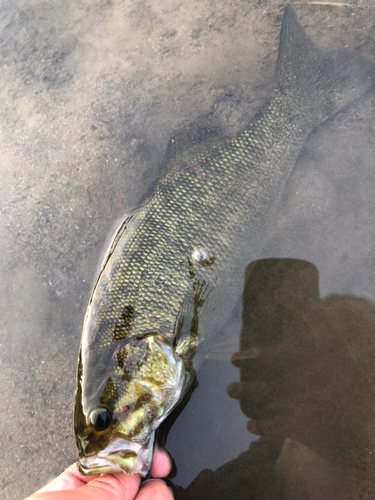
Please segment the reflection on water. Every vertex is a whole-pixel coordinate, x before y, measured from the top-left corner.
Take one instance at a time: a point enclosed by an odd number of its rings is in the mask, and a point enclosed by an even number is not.
[[[287,499],[313,499],[372,498],[375,493],[375,406],[374,385],[375,381],[374,354],[375,304],[369,300],[352,296],[333,295],[321,300],[319,296],[319,275],[314,265],[306,261],[291,259],[264,259],[250,264],[246,271],[244,291],[240,351],[232,355],[232,363],[240,369],[240,381],[228,385],[227,390],[230,397],[239,400],[241,411],[251,419],[247,426],[249,431],[262,437],[251,444],[248,450],[214,471],[203,470],[187,488],[175,487],[176,499]]]

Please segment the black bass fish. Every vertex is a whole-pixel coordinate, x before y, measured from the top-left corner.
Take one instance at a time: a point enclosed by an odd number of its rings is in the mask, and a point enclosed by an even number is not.
[[[284,11],[274,85],[267,101],[242,132],[232,139],[206,140],[183,151],[174,151],[171,143],[164,173],[151,194],[121,225],[104,260],[90,299],[84,323],[78,370],[74,421],[79,457],[79,468],[83,475],[122,471],[146,476],[151,465],[155,432],[159,425],[182,399],[209,347],[232,308],[247,263],[257,257],[264,243],[264,229],[271,217],[301,149],[311,130],[364,93],[372,82],[369,74],[352,70],[348,62],[323,55],[307,36],[297,20],[293,10],[289,5]]]

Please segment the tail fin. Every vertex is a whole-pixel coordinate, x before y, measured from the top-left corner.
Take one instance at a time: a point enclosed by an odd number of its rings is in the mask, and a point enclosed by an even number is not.
[[[373,74],[373,65],[361,59],[341,54],[334,57],[322,53],[320,49],[311,41],[298,21],[294,10],[290,4],[285,9],[281,27],[279,51],[275,79],[275,90],[290,95],[294,98],[302,98],[308,108],[317,112],[320,122],[324,120],[344,106],[348,105],[364,93],[374,83]]]

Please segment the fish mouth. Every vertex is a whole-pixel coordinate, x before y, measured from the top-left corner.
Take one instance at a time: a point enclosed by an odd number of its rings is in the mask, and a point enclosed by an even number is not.
[[[86,476],[104,473],[117,473],[122,472],[130,475],[137,473],[142,477],[146,477],[151,466],[152,461],[154,437],[156,433],[152,433],[147,442],[138,443],[126,440],[122,438],[118,437],[113,438],[105,449],[93,456],[87,457],[80,457],[78,461],[78,468],[81,474]]]

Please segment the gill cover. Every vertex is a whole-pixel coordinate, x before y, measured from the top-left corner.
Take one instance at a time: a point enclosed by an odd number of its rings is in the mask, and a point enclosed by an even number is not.
[[[100,386],[104,386],[98,405],[93,407],[84,400],[82,389],[82,384],[84,373],[84,363],[79,363],[74,420],[77,445],[79,450],[79,470],[86,475],[107,472],[123,471],[130,474],[136,472],[146,476],[151,464],[155,431],[158,426],[167,416],[179,400],[185,383],[185,372],[182,360],[164,338],[150,335],[143,339],[129,339],[126,343],[118,344],[114,354],[113,362]]]

